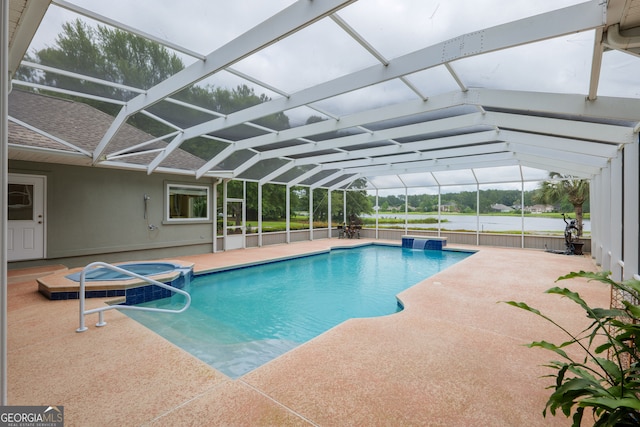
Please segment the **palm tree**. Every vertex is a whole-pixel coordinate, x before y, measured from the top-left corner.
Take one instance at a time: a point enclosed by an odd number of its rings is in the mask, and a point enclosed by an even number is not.
[[[556,172],[549,172],[550,180],[542,183],[540,188],[535,195],[536,200],[540,203],[551,204],[557,203],[565,198],[573,205],[578,231],[578,236],[582,236],[583,224],[583,205],[589,196],[589,181],[584,179],[578,179],[570,175],[566,175]]]

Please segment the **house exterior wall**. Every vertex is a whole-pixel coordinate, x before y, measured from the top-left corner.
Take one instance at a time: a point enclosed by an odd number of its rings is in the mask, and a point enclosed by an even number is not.
[[[47,176],[46,243],[46,260],[60,259],[67,266],[79,266],[97,260],[109,262],[177,256],[211,251],[212,246],[214,214],[210,214],[210,220],[193,223],[165,223],[165,185],[170,182],[213,186],[211,181],[182,176],[165,174],[154,174],[148,175],[144,172],[18,161],[9,161],[9,172]],[[146,220],[144,198],[145,194],[150,197]],[[150,231],[149,224],[154,224],[158,228]],[[20,264],[37,264],[37,260]]]

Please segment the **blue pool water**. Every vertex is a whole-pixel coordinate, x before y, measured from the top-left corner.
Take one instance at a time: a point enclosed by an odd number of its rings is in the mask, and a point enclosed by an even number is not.
[[[390,246],[373,245],[358,248],[334,250],[328,253],[194,277],[188,290],[192,296],[192,306],[182,314],[173,314],[127,311],[128,315],[230,377],[236,378],[309,340],[348,319],[388,315],[402,310],[395,296],[403,290],[469,256],[469,252],[418,250]],[[143,304],[147,306],[162,307],[181,306],[182,296],[174,297]]]

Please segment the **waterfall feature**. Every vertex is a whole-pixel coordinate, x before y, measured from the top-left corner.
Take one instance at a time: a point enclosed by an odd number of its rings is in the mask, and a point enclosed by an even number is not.
[[[402,247],[404,248],[422,250],[442,250],[446,245],[447,241],[447,237],[423,236],[412,236],[408,235],[406,236],[402,236]]]
[[[427,243],[428,240],[424,239],[420,239],[414,238],[412,248],[415,249],[425,249],[425,247]]]

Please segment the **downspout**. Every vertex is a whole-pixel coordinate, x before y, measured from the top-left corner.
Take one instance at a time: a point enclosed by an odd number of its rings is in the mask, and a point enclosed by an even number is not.
[[[606,44],[612,48],[625,50],[631,48],[636,48],[640,47],[640,36],[624,36],[620,33],[620,29],[619,24],[616,24],[608,27],[606,34]]]

